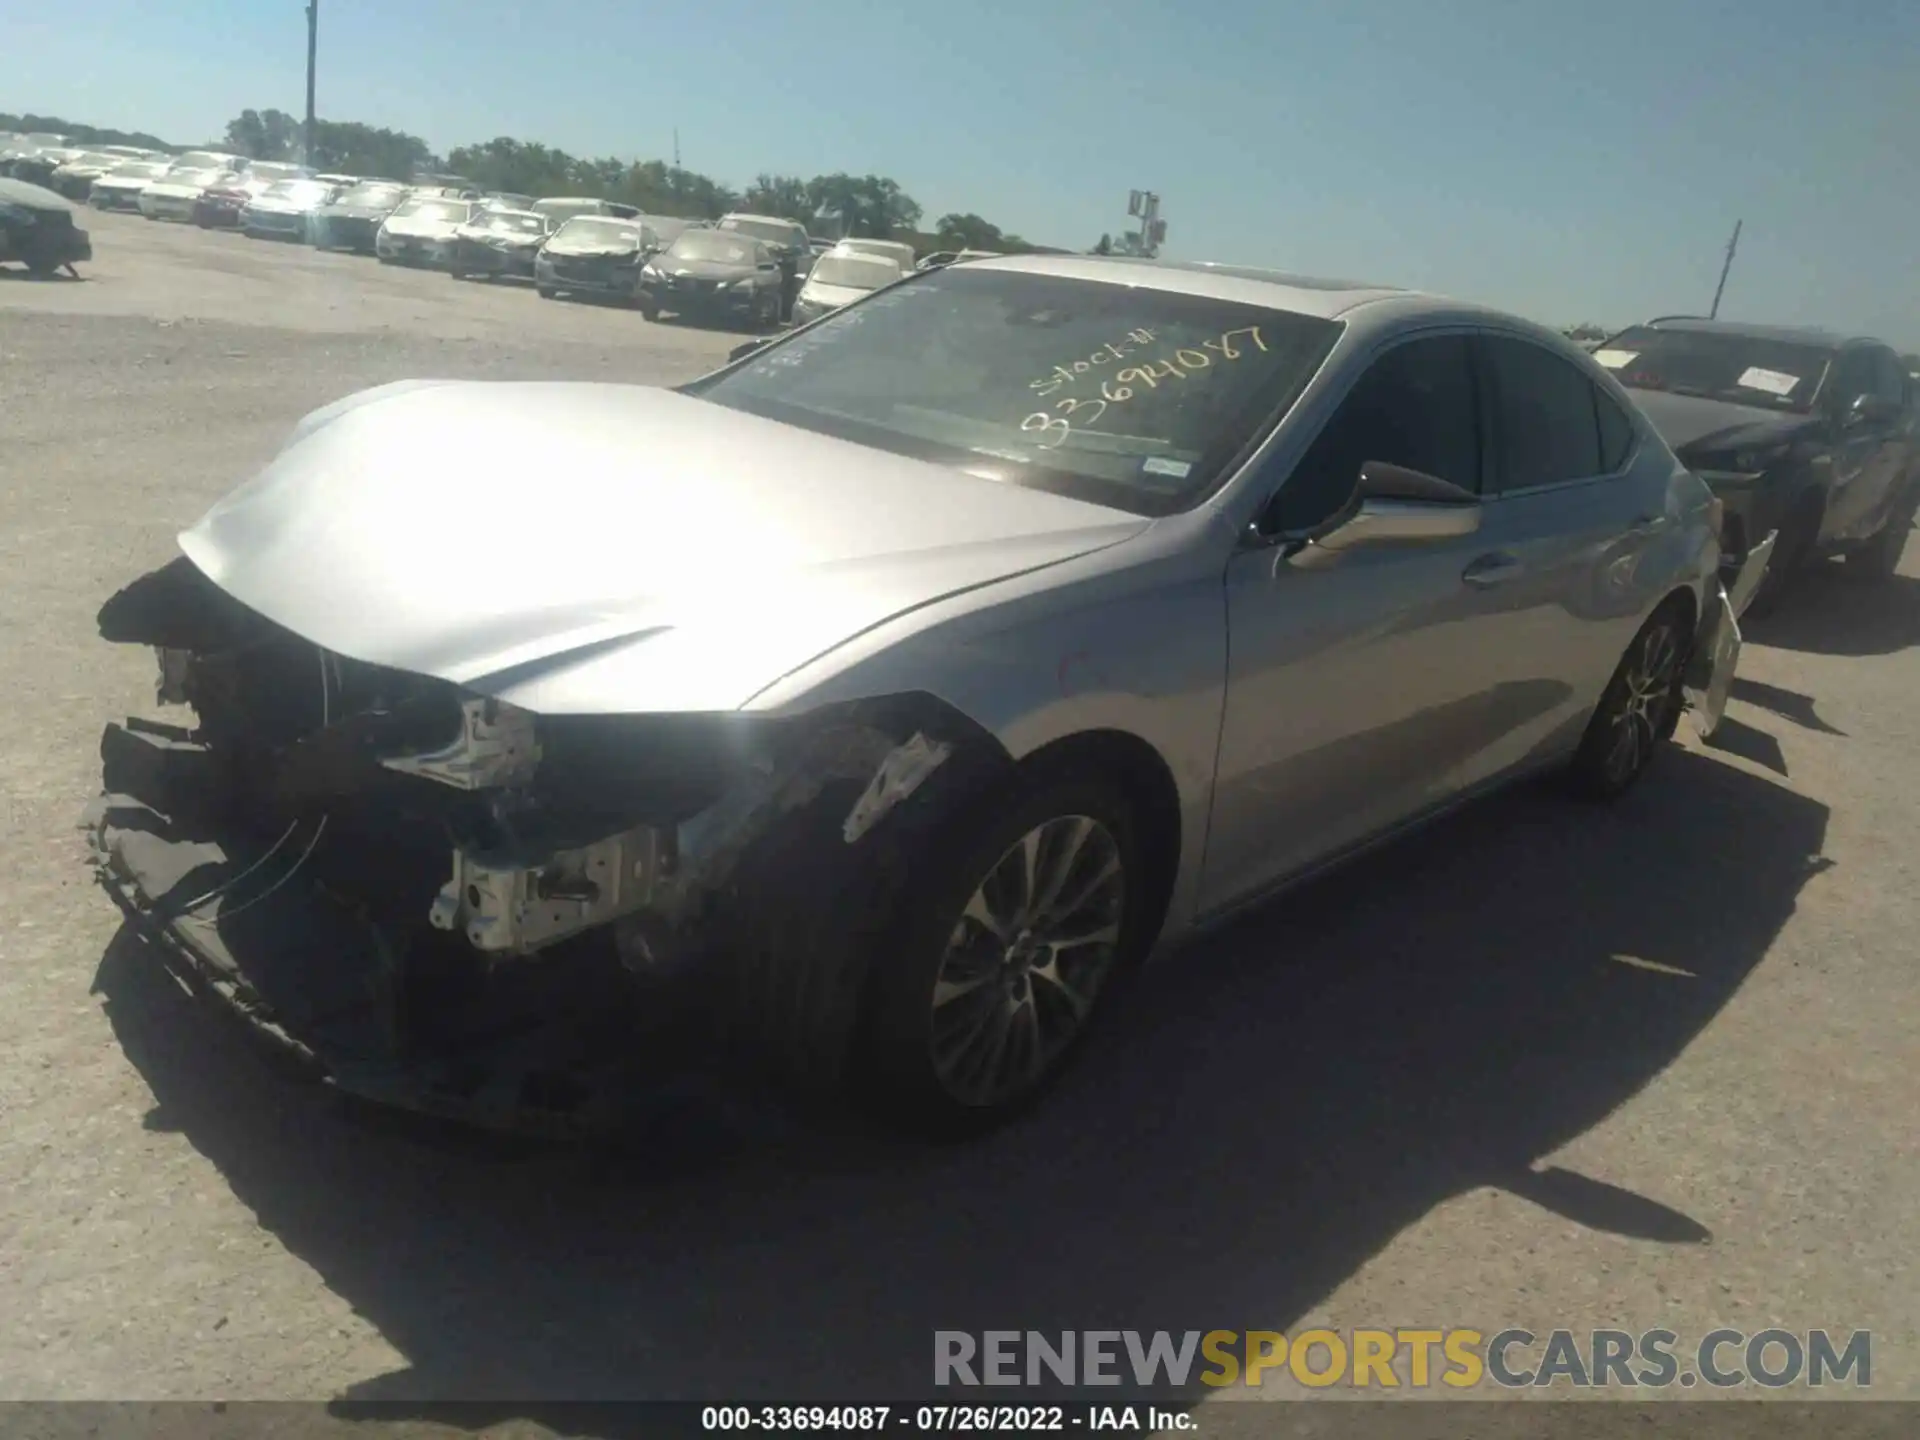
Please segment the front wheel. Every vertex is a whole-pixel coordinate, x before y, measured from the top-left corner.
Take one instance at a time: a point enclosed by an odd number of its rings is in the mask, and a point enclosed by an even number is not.
[[[1593,714],[1567,776],[1577,792],[1594,799],[1614,799],[1629,790],[1651,766],[1661,746],[1674,736],[1684,705],[1684,680],[1692,645],[1686,607],[1671,600],[1656,611],[1629,646]]]
[[[926,852],[915,857],[897,909],[898,924],[874,957],[876,986],[866,1044],[876,1102],[897,1124],[922,1134],[975,1134],[1008,1120],[1043,1095],[1074,1059],[1102,1002],[1135,957],[1150,926],[1151,888],[1132,811],[1121,791],[1099,776],[1067,774],[1042,783],[1006,804],[981,808],[944,835],[930,836]]]
[[[538,297],[544,300],[550,300],[555,298],[557,292],[554,288],[547,286],[536,286]]]

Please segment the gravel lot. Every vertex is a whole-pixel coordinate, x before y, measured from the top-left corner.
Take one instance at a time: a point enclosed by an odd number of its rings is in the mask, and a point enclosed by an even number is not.
[[[78,283],[0,278],[0,666],[9,686],[0,749],[0,1113],[0,1398],[462,1398],[533,1416],[547,1399],[912,1396],[926,1388],[934,1328],[1298,1329],[1305,1324],[1669,1328],[1871,1328],[1876,1394],[1920,1398],[1919,1256],[1920,918],[1920,546],[1892,587],[1868,596],[1824,575],[1753,637],[1719,748],[1687,747],[1625,805],[1595,813],[1531,788],[1500,798],[1265,913],[1164,968],[1055,1101],[1025,1127],[963,1151],[930,1151],[798,1126],[698,1096],[619,1149],[559,1151],[365,1118],[279,1080],[137,961],[85,870],[74,820],[93,790],[100,723],[151,704],[151,659],[95,640],[93,611],[116,586],[169,556],[173,533],[270,454],[299,414],[355,389],[406,376],[680,380],[716,363],[737,338],[333,255],[111,216],[89,219],[100,258]]]

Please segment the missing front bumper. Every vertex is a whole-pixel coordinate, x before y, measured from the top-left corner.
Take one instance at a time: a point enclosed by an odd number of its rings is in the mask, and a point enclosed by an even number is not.
[[[1724,574],[1713,581],[1696,636],[1690,665],[1685,680],[1685,694],[1696,731],[1703,740],[1712,736],[1722,719],[1736,673],[1743,643],[1739,622],[1750,605],[1769,564],[1777,536],[1772,534],[1748,551],[1730,577]]]

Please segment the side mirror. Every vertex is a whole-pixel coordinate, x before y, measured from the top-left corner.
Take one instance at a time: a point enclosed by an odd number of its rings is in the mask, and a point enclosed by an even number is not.
[[[757,338],[743,343],[729,352],[728,359],[729,364],[735,363],[748,357],[766,346],[770,341],[766,338]]]
[[[1350,549],[1377,544],[1434,542],[1477,533],[1483,516],[1479,498],[1472,492],[1430,474],[1380,461],[1363,463],[1351,497],[1335,514],[1301,538],[1289,559],[1304,567],[1327,563]]]
[[[1843,415],[1843,422],[1848,428],[1883,423],[1894,418],[1897,407],[1879,395],[1869,392],[1856,397],[1846,408]]]

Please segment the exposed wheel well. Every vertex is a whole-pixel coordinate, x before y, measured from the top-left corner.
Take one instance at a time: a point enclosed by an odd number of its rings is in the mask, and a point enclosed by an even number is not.
[[[1151,744],[1127,731],[1099,730],[1079,733],[1053,741],[1020,760],[1018,770],[1024,776],[1035,776],[1067,768],[1089,770],[1111,778],[1120,786],[1139,821],[1151,891],[1153,923],[1156,934],[1164,919],[1182,854],[1180,793],[1169,765]]]
[[[1689,634],[1697,627],[1699,612],[1697,599],[1690,588],[1678,587],[1661,600],[1653,613],[1676,608],[1683,611]]]

